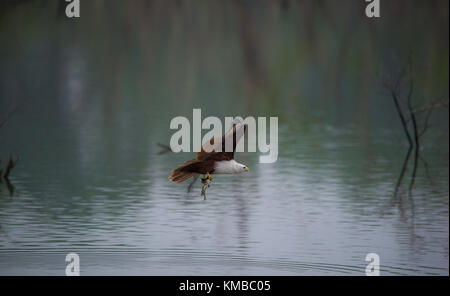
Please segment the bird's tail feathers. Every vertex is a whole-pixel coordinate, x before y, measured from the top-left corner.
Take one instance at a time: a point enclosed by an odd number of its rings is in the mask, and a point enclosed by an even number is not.
[[[170,176],[169,177],[172,182],[180,183],[190,178],[198,175],[198,173],[189,171],[189,166],[196,163],[198,161],[194,159],[195,160],[190,160],[180,165],[177,169],[173,170]]]

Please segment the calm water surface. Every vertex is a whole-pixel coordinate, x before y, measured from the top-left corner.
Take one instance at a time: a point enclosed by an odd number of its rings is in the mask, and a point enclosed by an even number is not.
[[[364,274],[366,253],[375,252],[381,256],[381,271],[383,275],[448,274],[448,170],[439,167],[439,162],[435,162],[432,182],[422,173],[417,180],[418,184],[411,197],[405,194],[393,199],[393,189],[401,162],[393,160],[389,150],[398,135],[383,131],[386,141],[375,142],[364,151],[357,140],[359,131],[350,127],[341,130],[328,126],[313,126],[310,130],[300,131],[296,127],[281,125],[280,130],[280,156],[275,164],[258,164],[256,154],[239,153],[236,158],[252,167],[249,174],[237,176],[217,176],[204,202],[200,194],[200,184],[196,184],[192,193],[186,193],[186,184],[170,184],[166,178],[171,169],[191,154],[156,155],[157,148],[151,145],[146,150],[129,144],[114,155],[90,138],[96,132],[86,131],[85,143],[75,148],[60,150],[65,146],[70,147],[73,140],[61,134],[55,138],[53,144],[38,143],[28,149],[43,151],[43,155],[54,154],[62,160],[51,164],[38,156],[24,154],[14,174],[15,196],[9,197],[4,186],[1,193],[0,274],[50,274],[63,275],[65,271],[65,254],[76,251],[80,256],[82,274],[246,275],[251,274],[303,275]],[[74,165],[72,157],[88,148],[90,157]],[[139,159],[146,160],[136,166]],[[33,162],[28,162],[28,157],[33,157]]]

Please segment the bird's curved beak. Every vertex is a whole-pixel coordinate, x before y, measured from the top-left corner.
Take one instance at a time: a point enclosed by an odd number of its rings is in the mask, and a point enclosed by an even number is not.
[[[245,169],[246,172],[249,172],[249,168],[247,166]]]

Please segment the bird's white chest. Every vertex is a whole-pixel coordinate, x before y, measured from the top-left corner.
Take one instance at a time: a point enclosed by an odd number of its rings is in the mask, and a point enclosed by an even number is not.
[[[236,169],[237,163],[235,160],[229,160],[227,161],[219,161],[215,162],[214,174],[231,174],[236,173]]]

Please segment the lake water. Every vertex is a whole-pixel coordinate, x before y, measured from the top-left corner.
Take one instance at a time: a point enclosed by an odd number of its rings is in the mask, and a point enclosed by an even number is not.
[[[411,200],[406,193],[393,199],[393,191],[401,162],[391,160],[392,153],[387,153],[396,137],[386,131],[385,140],[373,143],[373,147],[362,147],[355,138],[357,132],[349,128],[341,130],[328,126],[314,126],[311,130],[300,132],[291,127],[280,125],[280,159],[274,164],[258,164],[256,156],[249,153],[237,153],[235,158],[251,167],[250,173],[236,176],[217,176],[209,189],[206,202],[200,195],[200,182],[187,194],[185,183],[177,184],[169,183],[167,175],[179,163],[192,155],[156,155],[157,145],[143,149],[130,145],[118,148],[113,156],[108,148],[94,143],[67,150],[60,147],[71,147],[74,140],[62,135],[52,139],[51,143],[35,143],[29,150],[43,151],[41,155],[23,154],[12,179],[15,190],[14,197],[9,197],[4,186],[1,195],[0,274],[65,274],[65,255],[71,251],[80,254],[82,274],[248,275],[253,274],[283,275],[364,274],[366,254],[374,252],[380,255],[382,275],[448,274],[448,169],[434,161],[431,184],[425,173],[420,174]],[[89,150],[89,159],[76,159],[81,153],[80,148]],[[60,158],[59,162],[46,161],[45,154]]]
[[[195,7],[157,3],[148,8],[145,0],[124,11],[121,1],[83,3],[83,18],[71,22],[56,14],[55,4],[23,4],[3,10],[0,33],[3,42],[0,47],[0,118],[16,105],[21,107],[0,131],[0,156],[2,169],[10,153],[20,158],[10,177],[15,193],[11,196],[4,181],[0,186],[0,275],[65,275],[67,253],[76,252],[81,258],[81,275],[365,275],[367,253],[376,253],[380,256],[381,275],[449,275],[449,181],[448,110],[433,112],[432,125],[423,138],[422,156],[428,164],[428,172],[421,161],[412,195],[407,192],[412,162],[398,196],[394,197],[395,187],[408,147],[392,101],[377,81],[379,66],[416,44],[414,60],[418,70],[415,104],[423,97],[435,97],[448,92],[448,19],[435,16],[436,5],[419,10],[408,1],[403,15],[389,21],[388,14],[396,10],[385,3],[386,18],[378,24],[367,22],[358,9],[351,5],[344,5],[341,18],[325,13],[342,7],[331,0],[318,6],[279,8],[275,2],[254,9],[216,2]],[[193,108],[201,108],[203,116],[277,116],[279,121],[279,155],[276,164],[259,164],[258,153],[237,153],[235,159],[250,166],[250,172],[242,175],[216,176],[204,201],[200,194],[201,183],[197,182],[190,193],[186,193],[187,183],[169,183],[168,174],[180,163],[194,157],[192,153],[158,155],[158,142],[168,143],[172,132],[169,128],[171,118],[181,115],[191,118]],[[312,22],[308,15],[309,7],[316,19],[327,19],[322,22]],[[199,11],[200,16],[192,17],[193,11]],[[247,17],[235,17],[236,11]]]

